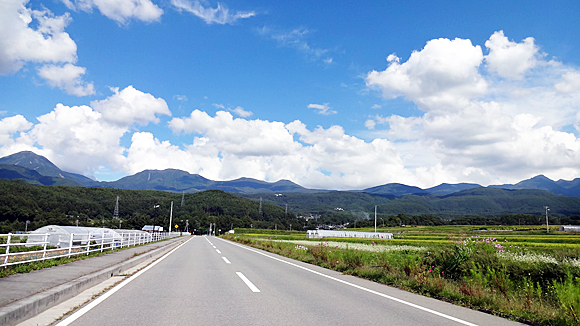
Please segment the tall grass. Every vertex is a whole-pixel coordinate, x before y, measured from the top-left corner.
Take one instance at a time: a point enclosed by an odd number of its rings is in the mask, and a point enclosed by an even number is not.
[[[556,257],[552,260],[533,259],[533,255],[520,248],[509,243],[492,238],[465,238],[461,241],[451,242],[444,246],[434,246],[424,250],[363,250],[352,243],[321,241],[301,241],[297,243],[278,241],[267,239],[253,239],[242,236],[226,236],[229,239],[324,267],[437,298],[442,298],[455,303],[522,321],[528,321],[544,325],[580,325],[580,267],[571,265],[565,261],[565,257]],[[528,260],[519,260],[512,257],[529,255]],[[376,247],[389,247],[384,242]],[[369,246],[368,240],[365,245]]]

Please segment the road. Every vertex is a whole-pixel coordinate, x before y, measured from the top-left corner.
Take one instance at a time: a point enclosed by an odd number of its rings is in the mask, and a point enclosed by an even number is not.
[[[130,278],[84,308],[57,325],[261,325],[405,325],[522,325],[504,319],[378,284],[282,257],[214,237],[194,237],[146,270]]]

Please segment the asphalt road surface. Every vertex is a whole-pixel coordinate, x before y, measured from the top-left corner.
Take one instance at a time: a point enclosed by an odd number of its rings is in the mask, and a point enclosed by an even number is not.
[[[415,325],[522,325],[515,322],[410,293],[311,265],[299,262],[214,237],[194,237],[160,260],[62,321],[58,325],[292,325],[394,325],[398,326]]]

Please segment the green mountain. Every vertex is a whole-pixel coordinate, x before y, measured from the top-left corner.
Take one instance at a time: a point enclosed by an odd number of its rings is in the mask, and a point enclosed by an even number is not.
[[[281,180],[273,183],[249,178],[243,178],[227,181],[213,181],[198,175],[175,169],[157,170],[147,170],[110,182],[99,182],[78,174],[63,171],[47,159],[32,152],[27,151],[14,154],[0,159],[0,164],[4,164],[0,173],[0,178],[9,179],[21,179],[33,184],[52,185],[80,185],[86,187],[112,188],[138,190],[158,190],[174,192],[196,192],[208,190],[221,190],[227,192],[239,194],[288,194],[292,193],[307,194],[327,193],[332,191],[326,190],[308,189],[287,180]],[[406,196],[412,195],[421,196],[440,196],[461,193],[466,190],[481,188],[476,184],[465,183],[455,184],[442,184],[435,187],[424,189],[397,183],[390,183],[357,191],[351,193],[362,193],[374,196],[380,196],[386,199],[401,199]],[[580,197],[580,177],[571,181],[560,180],[555,182],[544,176],[540,175],[516,184],[494,185],[487,188],[494,189],[518,190],[531,189],[544,190],[557,195]],[[437,213],[439,208],[430,206],[428,197],[422,200],[416,198],[407,203],[397,202],[405,211],[414,212]],[[310,200],[300,199],[304,202],[314,203]],[[326,199],[325,204],[335,201]],[[332,192],[334,197],[340,192]],[[353,202],[361,202],[358,198]],[[338,207],[349,205],[334,205]],[[320,195],[325,198],[329,196]]]
[[[191,174],[184,171],[173,169],[168,169],[164,170],[146,170],[113,182],[102,182],[97,186],[108,188],[116,188],[138,190],[158,190],[178,192],[195,192],[209,190],[220,190],[232,193],[263,193],[286,192],[313,192],[313,190],[309,190],[287,180],[281,180],[277,182],[271,183],[248,178],[242,178],[230,181],[213,181],[205,178],[197,174]]]
[[[306,194],[295,193],[291,194],[238,194],[244,197],[269,203],[284,207],[288,204],[288,209],[299,215],[333,215],[350,214],[352,218],[363,213],[367,215],[374,213],[374,205],[378,206],[377,212],[382,215],[430,215],[445,218],[453,218],[465,216],[485,216],[492,217],[510,214],[519,214],[542,215],[544,211],[544,206],[549,206],[551,215],[563,217],[563,216],[580,215],[580,198],[552,194],[548,191],[532,189],[512,190],[479,187],[460,191],[451,194],[441,195],[433,194],[405,195],[401,197],[387,196],[380,194],[374,194],[338,191],[322,193]]]
[[[481,185],[469,183],[450,184],[444,183],[442,184],[431,188],[425,189],[425,191],[431,194],[437,194],[442,195],[454,193],[463,190],[471,189],[481,187]]]
[[[469,189],[446,195],[408,196],[393,200],[379,206],[381,212],[388,214],[396,214],[400,213],[411,214],[428,214],[445,217],[451,217],[475,215],[482,216],[498,216],[506,214],[524,214],[541,215],[544,211],[544,206],[550,206],[550,214],[560,216],[580,215],[580,198],[556,195],[544,190],[530,189],[512,190],[497,188],[481,188]]]
[[[286,192],[298,192],[302,193],[324,191],[326,190],[312,190],[304,188],[288,180],[281,180],[273,183],[247,178],[242,178],[230,181],[213,181],[198,175],[175,169],[157,170],[145,170],[134,175],[128,176],[112,182],[98,182],[81,175],[67,172],[60,169],[46,158],[29,151],[26,151],[0,158],[0,164],[6,164],[5,169],[10,170],[9,165],[18,168],[18,172],[4,172],[0,177],[6,179],[21,179],[33,184],[52,185],[63,185],[108,188],[128,189],[133,190],[158,190],[176,192],[196,192],[208,190],[221,190],[233,193],[263,193]],[[47,176],[48,179],[40,179]]]
[[[60,169],[50,161],[44,157],[36,154],[30,151],[24,151],[7,156],[0,159],[0,164],[14,165],[34,171],[41,175],[56,178],[72,180],[77,185],[88,186],[92,186],[97,182],[82,175],[66,172]],[[56,185],[74,185],[70,183],[61,184],[57,182]]]
[[[69,179],[63,178],[52,177],[43,175],[33,170],[28,169],[17,165],[5,164],[0,164],[0,179],[20,179],[32,184],[39,185],[62,186],[82,186],[76,182]]]
[[[217,229],[228,230],[232,227],[255,228],[272,228],[276,225],[280,228],[288,228],[289,224],[300,225],[294,214],[278,206],[242,198],[222,191],[214,190],[184,194],[162,191],[111,189],[101,188],[38,186],[27,183],[21,180],[0,180],[0,233],[25,230],[25,221],[30,220],[29,230],[49,224],[91,226],[105,226],[113,228],[140,229],[145,225],[160,225],[167,229],[169,222],[170,211],[172,211],[173,225],[184,226],[187,220],[192,229],[207,229],[210,223],[217,223]],[[119,219],[113,219],[117,195],[119,199]]]
[[[369,188],[362,190],[362,192],[370,194],[381,195],[389,195],[398,197],[410,194],[420,195],[421,194],[427,194],[428,192],[418,187],[412,186],[408,186],[403,184],[395,183],[391,183],[383,185]]]

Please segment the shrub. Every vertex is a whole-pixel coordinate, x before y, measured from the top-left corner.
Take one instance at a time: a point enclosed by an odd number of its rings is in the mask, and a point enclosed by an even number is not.
[[[576,322],[580,322],[580,277],[575,277],[570,273],[568,273],[566,279],[562,282],[553,281],[553,286],[557,296],[560,305],[565,312]]]

